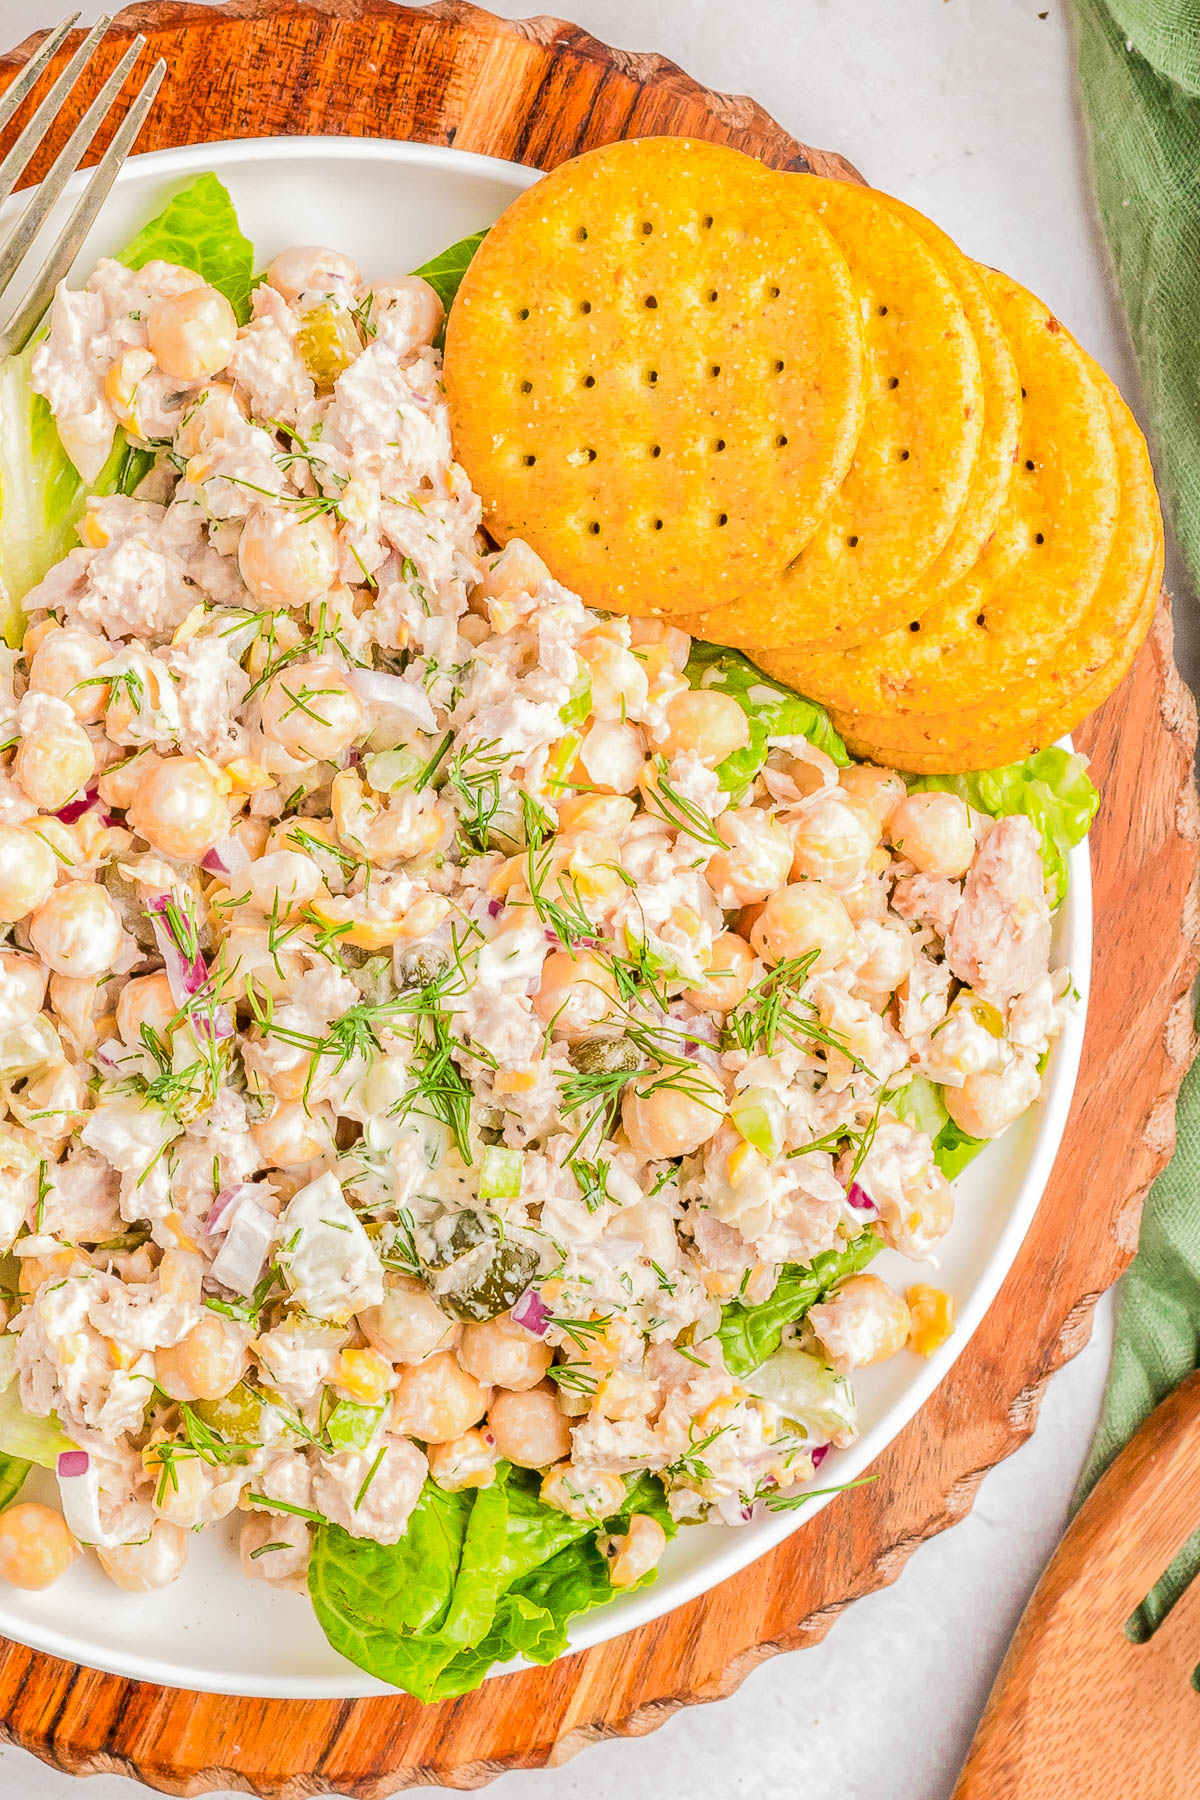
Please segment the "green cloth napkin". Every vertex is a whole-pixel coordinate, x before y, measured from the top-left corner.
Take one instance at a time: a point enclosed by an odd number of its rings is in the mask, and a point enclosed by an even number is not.
[[[1163,491],[1193,583],[1200,589],[1200,0],[1077,0],[1079,77],[1094,162],[1097,196],[1140,366]],[[1185,1078],[1177,1108],[1177,1151],[1146,1202],[1136,1259],[1119,1283],[1116,1341],[1100,1425],[1078,1486],[1081,1500],[1148,1413],[1200,1362],[1200,1062]],[[1144,1630],[1150,1631],[1200,1565],[1199,1531],[1142,1608]]]

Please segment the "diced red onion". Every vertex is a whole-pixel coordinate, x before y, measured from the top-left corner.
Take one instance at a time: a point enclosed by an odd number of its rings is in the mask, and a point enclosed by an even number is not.
[[[75,1449],[58,1454],[55,1471],[59,1477],[76,1478],[87,1474],[90,1466],[90,1455],[86,1450]]]
[[[495,919],[502,912],[505,902],[501,899],[495,898],[488,902],[488,916]]]
[[[814,1472],[818,1469],[830,1450],[830,1444],[821,1444],[813,1447],[810,1453]]]
[[[235,1211],[221,1247],[211,1266],[211,1275],[224,1286],[244,1296],[252,1295],[262,1276],[278,1231],[278,1220],[253,1200],[244,1198]]]
[[[99,798],[97,786],[93,785],[88,788],[83,796],[69,802],[55,812],[54,816],[65,824],[72,824],[95,806]]]
[[[162,956],[172,998],[177,1007],[184,1009],[209,983],[209,970],[202,955],[198,953],[190,960],[176,942],[166,924],[171,897],[159,894],[147,902],[146,911],[151,921],[157,945]],[[211,1005],[203,1011],[193,1010],[191,1016],[196,1035],[221,1039],[233,1036],[233,1023],[227,1007]]]
[[[866,1212],[872,1215],[878,1215],[879,1210],[877,1204],[861,1185],[856,1181],[852,1181],[846,1195],[847,1203],[856,1210]]]
[[[253,1200],[257,1192],[255,1184],[248,1182],[239,1182],[223,1188],[218,1192],[204,1222],[203,1229],[205,1236],[215,1236],[229,1229],[235,1209],[247,1200]]]
[[[249,866],[252,859],[249,851],[241,840],[231,836],[218,841],[201,860],[201,867],[209,873],[230,876],[240,873]]]
[[[361,700],[372,706],[403,712],[420,729],[432,732],[436,729],[436,720],[431,702],[422,689],[398,675],[387,672],[355,668],[348,671],[346,677],[348,683]]]
[[[550,1311],[534,1288],[530,1287],[511,1310],[512,1320],[536,1336],[544,1336],[550,1319]]]

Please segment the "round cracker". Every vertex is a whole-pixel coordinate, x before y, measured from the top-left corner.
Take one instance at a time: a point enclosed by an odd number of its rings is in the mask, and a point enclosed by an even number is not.
[[[775,578],[727,605],[684,620],[684,627],[709,640],[756,647],[847,646],[908,621],[913,603],[908,597],[946,545],[966,500],[983,427],[985,396],[976,341],[958,292],[938,256],[880,194],[870,189],[806,174],[787,178],[801,188],[846,253],[867,328],[868,407],[851,468],[807,549]]]
[[[771,174],[748,156],[710,143],[660,137],[612,144],[564,164],[512,203],[478,249],[452,307],[446,333],[445,382],[457,455],[482,499],[485,522],[498,538],[525,538],[587,605],[627,613],[676,613],[695,608],[699,596],[732,596],[777,570],[807,543],[851,463],[864,405],[862,329],[844,256],[791,178]]]
[[[1088,357],[1087,364],[1106,402],[1117,452],[1121,499],[1116,528],[1101,578],[1084,617],[1059,645],[1049,663],[1031,674],[1019,693],[992,697],[952,714],[874,716],[861,713],[839,714],[856,743],[870,743],[889,760],[919,771],[988,767],[1030,752],[1014,746],[1051,742],[1073,729],[1106,698],[1130,667],[1152,622],[1162,575],[1165,536],[1148,449],[1138,425],[1109,377]]]
[[[889,209],[908,223],[940,260],[959,293],[979,353],[983,398],[983,427],[964,506],[945,545],[920,582],[911,616],[916,619],[943,592],[949,589],[978,559],[996,527],[1016,464],[1021,416],[1021,390],[1015,359],[977,268],[946,233],[920,212],[890,195],[880,195]]]
[[[760,653],[757,658],[768,672],[840,711],[878,715],[955,713],[986,695],[1014,693],[1051,662],[1059,644],[1083,617],[1099,582],[1113,536],[1120,500],[1116,452],[1107,403],[1081,349],[1042,303],[1006,276],[982,270],[994,306],[1014,350],[1022,384],[1023,404],[1018,464],[997,526],[985,551],[968,572],[917,621],[843,653]]]

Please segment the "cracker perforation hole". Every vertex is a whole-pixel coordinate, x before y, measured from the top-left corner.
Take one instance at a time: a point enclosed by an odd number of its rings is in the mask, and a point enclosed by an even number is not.
[[[773,447],[777,449],[783,449],[788,443],[788,438],[786,434],[781,433],[776,435],[773,441]]]
[[[588,374],[582,378],[581,386],[590,389],[596,385],[595,376]]]
[[[714,219],[713,215],[704,215],[702,221],[703,229],[712,229],[714,223]]]
[[[882,317],[888,315],[889,307],[885,304],[880,304],[877,308],[877,316]]]
[[[910,459],[910,451],[906,448],[902,448],[898,453],[898,461],[905,462]]]
[[[979,626],[984,627],[986,623],[986,616],[984,612],[980,612],[976,617],[975,623]]]
[[[897,376],[893,376],[889,378],[887,385],[889,389],[893,391],[899,387],[900,383],[900,378]]]
[[[521,459],[522,465],[526,467],[533,467],[536,463],[537,459],[535,454],[530,453],[525,453]]]
[[[655,369],[649,369],[646,373],[646,378],[647,384],[652,386],[656,384],[658,380],[658,371]]]
[[[574,234],[575,241],[582,243],[587,241],[589,234],[587,228],[581,225],[576,230]]]
[[[533,389],[533,383],[526,378],[519,385],[519,391],[524,394],[532,393]]]
[[[724,527],[728,522],[728,514],[723,512],[716,515],[715,524],[717,528]]]
[[[592,304],[589,300],[584,300],[580,303],[579,310],[582,315],[589,315],[592,311]]]
[[[767,298],[774,300],[780,297],[781,291],[779,287],[771,284],[767,289]]]
[[[726,449],[726,440],[722,438],[718,438],[714,442],[712,446],[714,453],[720,453]]]
[[[1034,460],[1026,457],[1024,466],[1026,470],[1031,472],[1036,469],[1036,464]]]
[[[652,294],[648,294],[645,298],[643,303],[645,308],[651,310],[657,309],[658,303],[656,296]]]
[[[785,367],[784,361],[778,358],[773,360],[772,365],[772,369],[775,374],[779,374],[783,372]]]
[[[643,221],[641,227],[642,234],[648,236],[653,233],[653,223],[649,221]]]
[[[530,316],[530,310],[527,306],[518,310],[517,315],[518,320],[523,321],[527,320]]]
[[[860,540],[858,534],[851,534],[846,539],[847,547],[853,549],[858,547]]]
[[[599,535],[601,528],[599,522],[595,521],[590,521],[587,528],[589,534],[595,536]]]
[[[718,362],[709,365],[708,371],[710,378],[715,378],[719,376],[721,372],[721,366]]]
[[[1034,541],[1035,545],[1040,546],[1044,545],[1045,541],[1044,535],[1041,531],[1035,534]]]
[[[714,289],[709,289],[706,295],[706,299],[709,304],[715,304],[719,297],[718,290]]]
[[[659,458],[662,453],[660,445],[654,444],[656,445],[651,446],[650,454],[652,458]]]
[[[660,531],[664,528],[664,522],[661,518],[657,518],[652,521],[653,530]]]
[[[919,621],[911,621],[908,628],[911,633],[919,633],[921,627]]]

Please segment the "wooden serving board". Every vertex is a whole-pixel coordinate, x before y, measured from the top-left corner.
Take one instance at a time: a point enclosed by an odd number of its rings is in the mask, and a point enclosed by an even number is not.
[[[879,1481],[843,1496],[752,1568],[651,1626],[551,1667],[502,1679],[463,1699],[426,1708],[404,1697],[340,1702],[261,1701],[182,1693],[100,1674],[0,1642],[0,1732],[71,1773],[122,1772],[172,1794],[231,1786],[265,1796],[384,1796],[416,1784],[477,1787],[508,1768],[559,1762],[598,1737],[648,1733],[679,1707],[725,1696],[765,1657],[819,1640],[845,1604],[895,1578],[915,1545],[962,1517],[984,1472],[1029,1436],[1047,1377],[1086,1342],[1092,1305],[1133,1255],[1143,1195],[1173,1147],[1175,1096],[1194,1047],[1188,995],[1200,955],[1200,815],[1192,777],[1196,713],[1173,663],[1167,601],[1150,640],[1124,685],[1078,735],[1104,799],[1092,835],[1097,931],[1090,1017],[1076,1101],[1050,1185],[1022,1252],[991,1312],[946,1381],[876,1465]],[[734,144],[775,166],[859,179],[843,158],[802,146],[750,100],[705,90],[663,58],[616,51],[553,17],[508,23],[456,0],[417,10],[378,0],[233,0],[217,9],[162,0],[122,12],[102,58],[106,68],[137,29],[167,61],[166,84],[136,148],[280,133],[331,133],[425,140],[546,167],[603,142],[639,134],[689,134]],[[0,59],[0,88],[14,76],[36,39]]]

